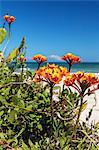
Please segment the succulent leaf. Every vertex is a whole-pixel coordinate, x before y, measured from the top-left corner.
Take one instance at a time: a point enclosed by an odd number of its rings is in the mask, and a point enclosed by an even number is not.
[[[6,28],[0,28],[0,44],[2,44],[6,37],[6,33],[7,33],[5,29]]]

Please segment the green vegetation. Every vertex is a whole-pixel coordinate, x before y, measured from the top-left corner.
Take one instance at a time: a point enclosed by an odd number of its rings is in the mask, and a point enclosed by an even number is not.
[[[26,59],[24,59],[25,43],[25,38],[23,38],[21,43],[19,47],[13,50],[9,55],[7,59],[4,58],[4,54],[0,51],[0,150],[99,150],[99,139],[98,135],[99,127],[99,123],[89,128],[85,122],[80,123],[79,118],[81,113],[86,107],[88,103],[84,102],[79,106],[81,100],[81,96],[78,92],[74,92],[68,87],[63,86],[63,90],[55,84],[63,77],[62,75],[57,79],[53,77],[55,75],[56,78],[57,72],[47,80],[42,81],[42,78],[36,79],[36,73],[41,75],[38,69],[35,74],[32,72],[27,70],[25,74],[23,69]],[[0,44],[2,44],[6,37],[6,31],[4,28],[0,28]],[[56,89],[60,92],[58,94],[59,101],[53,101],[53,95]],[[14,70],[19,64],[22,69],[20,74],[15,73]],[[12,68],[9,67],[9,64],[14,60],[16,65]],[[54,71],[61,71],[59,69],[63,69],[58,67],[58,68],[53,65]],[[87,120],[90,118],[92,111],[90,110],[88,118],[85,119]],[[52,66],[47,66],[46,70],[51,68]],[[47,82],[44,86],[43,82]],[[90,90],[88,94],[91,94]]]

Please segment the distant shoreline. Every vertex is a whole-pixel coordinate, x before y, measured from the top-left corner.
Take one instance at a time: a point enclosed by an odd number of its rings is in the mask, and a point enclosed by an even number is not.
[[[86,72],[91,73],[89,72],[94,73],[99,73],[99,62],[80,62],[82,63],[74,64],[72,67],[71,72],[74,72],[72,73],[79,71],[85,72],[88,73]],[[37,63],[33,61],[29,62],[30,61],[26,62],[26,66],[29,70],[33,71],[36,70],[37,66]],[[67,68],[68,68],[68,64],[64,62],[45,62],[44,64],[43,62],[41,66],[46,66],[47,64],[48,63],[52,63],[50,64],[55,63],[57,65],[66,67]],[[14,62],[9,65],[12,66],[13,66],[15,62]]]

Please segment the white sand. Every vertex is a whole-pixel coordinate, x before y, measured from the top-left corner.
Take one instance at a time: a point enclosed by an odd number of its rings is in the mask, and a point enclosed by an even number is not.
[[[87,96],[83,99],[87,100],[87,107],[82,113],[80,119],[84,121],[86,121],[86,117],[87,117],[89,112],[92,107],[93,109],[92,114],[88,122],[88,123],[90,126],[92,122],[92,124],[99,122],[99,90],[97,90],[96,92],[95,90],[95,95],[93,94],[89,96]]]

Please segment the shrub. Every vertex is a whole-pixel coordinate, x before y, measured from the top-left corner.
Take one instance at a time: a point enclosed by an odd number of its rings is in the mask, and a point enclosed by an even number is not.
[[[81,112],[85,109],[87,104],[83,100],[84,96],[92,94],[93,90],[99,89],[98,82],[99,84],[99,79],[92,74],[87,74],[79,72],[75,74],[70,75],[70,70],[72,65],[80,60],[73,55],[69,54],[70,58],[72,55],[72,62],[74,62],[70,64],[69,70],[61,66],[57,66],[54,64],[49,64],[46,66],[40,67],[40,64],[47,60],[45,56],[39,55],[33,57],[33,60],[37,60],[38,66],[37,70],[34,74],[30,71],[27,70],[24,74],[24,68],[26,60],[24,55],[25,43],[25,38],[23,38],[21,43],[19,47],[14,49],[9,55],[5,61],[4,51],[0,53],[0,146],[1,144],[0,150],[4,149],[35,150],[55,150],[88,150],[86,149],[93,150],[99,148],[98,144],[98,135],[99,125],[98,123],[90,128],[87,125],[85,121],[81,123],[79,119]],[[6,31],[4,28],[0,28],[0,43],[2,43],[6,37]],[[58,95],[59,101],[54,101],[53,98],[56,89],[59,91]],[[22,68],[21,73],[17,74],[14,71],[18,64]],[[57,86],[62,80],[65,76],[63,87]],[[11,69],[10,63],[15,59],[15,66]],[[97,85],[96,89],[90,90],[90,88],[93,84]],[[78,91],[74,92],[68,87],[71,86]],[[90,117],[92,112],[92,108],[89,113],[88,120]],[[11,17],[6,15],[6,18],[4,17],[8,24],[7,17]],[[68,55],[65,55],[65,60]],[[8,31],[10,33],[10,27]],[[46,84],[43,83],[46,82]]]

